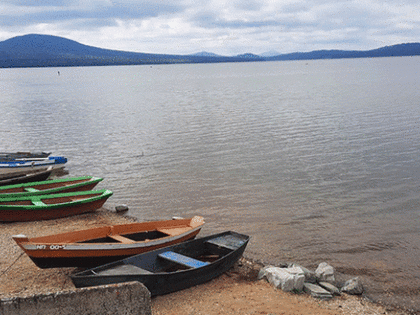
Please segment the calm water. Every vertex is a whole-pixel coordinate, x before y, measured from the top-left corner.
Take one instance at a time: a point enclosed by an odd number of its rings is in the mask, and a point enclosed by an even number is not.
[[[110,208],[123,203],[130,207],[130,214],[141,220],[167,219],[175,215],[182,216],[203,215],[207,223],[202,235],[230,229],[253,236],[245,255],[268,263],[297,262],[314,269],[321,261],[327,261],[348,278],[360,275],[370,296],[378,300],[420,310],[420,235],[419,231],[420,185],[420,58],[402,58],[225,64],[26,69],[0,69],[0,122],[1,150],[47,150],[69,158],[66,168],[72,176],[93,175],[106,178],[99,187],[113,189],[114,195],[106,204]]]

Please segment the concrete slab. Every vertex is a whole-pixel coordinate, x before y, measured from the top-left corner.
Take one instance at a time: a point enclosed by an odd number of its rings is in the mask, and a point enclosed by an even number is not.
[[[69,291],[47,294],[33,295],[25,297],[19,297],[0,300],[0,315],[71,315],[78,314],[101,315],[151,315],[151,300],[150,293],[144,285],[138,282],[129,282],[125,283],[85,288],[77,289],[73,291]]]

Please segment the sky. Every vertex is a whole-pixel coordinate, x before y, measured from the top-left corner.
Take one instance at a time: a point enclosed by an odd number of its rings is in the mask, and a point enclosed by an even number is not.
[[[420,42],[420,0],[297,0],[231,0],[227,1],[215,0],[115,0],[0,0],[0,41],[27,34],[45,34],[59,36],[74,40],[83,44],[108,49],[138,52],[165,54],[190,54],[205,51],[227,56],[248,53],[261,54],[272,51],[279,53],[302,52],[324,49],[357,50],[368,50],[390,45],[412,42]]]

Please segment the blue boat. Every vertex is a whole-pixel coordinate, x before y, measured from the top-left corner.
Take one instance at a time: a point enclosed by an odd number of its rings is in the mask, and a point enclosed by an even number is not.
[[[47,170],[48,168],[57,169],[64,168],[64,164],[67,162],[67,158],[59,156],[55,157],[38,158],[28,159],[17,159],[10,161],[4,161],[0,160],[0,179],[22,174],[28,174],[42,170]]]

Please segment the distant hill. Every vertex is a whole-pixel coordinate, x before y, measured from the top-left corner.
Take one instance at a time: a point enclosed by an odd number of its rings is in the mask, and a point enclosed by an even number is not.
[[[223,57],[214,53],[203,51],[204,52],[200,52],[193,54],[191,54],[191,56],[195,56],[208,57]]]
[[[255,60],[260,60],[265,58],[262,57],[254,54],[248,53],[244,54],[238,55],[236,57],[244,59]]]
[[[291,60],[302,60],[325,59],[355,58],[363,58],[384,57],[407,56],[415,56],[420,55],[420,43],[407,43],[405,44],[400,44],[391,46],[387,46],[377,49],[365,51],[354,51],[332,50],[321,50],[303,53],[299,52],[269,57],[264,59],[272,61]]]
[[[25,67],[79,66],[126,65],[159,64],[188,63],[242,62],[261,61],[292,60],[327,59],[350,58],[382,57],[399,56],[411,56],[420,55],[420,43],[411,43],[388,46],[373,50],[365,51],[322,50],[303,53],[299,52],[266,57],[248,53],[232,57],[222,56],[207,52],[203,52],[191,55],[148,54],[104,49],[81,44],[75,41],[60,37],[48,35],[30,34],[16,37],[0,42],[0,68]]]
[[[280,55],[282,54],[276,51],[270,50],[272,51],[269,51],[259,54],[259,56],[264,57],[271,57]]]
[[[188,55],[176,55],[152,54],[129,52],[103,49],[81,44],[75,41],[60,37],[48,35],[29,34],[12,38],[0,43],[0,68],[21,67],[40,67],[63,66],[88,66],[111,65],[130,65],[153,64],[194,63],[229,62],[255,61],[255,58],[250,59],[235,57]]]

